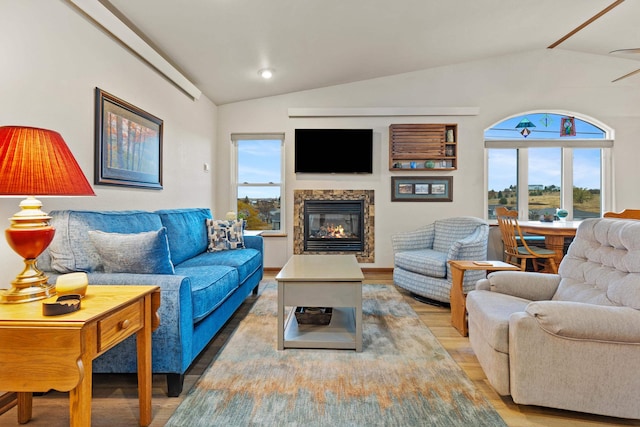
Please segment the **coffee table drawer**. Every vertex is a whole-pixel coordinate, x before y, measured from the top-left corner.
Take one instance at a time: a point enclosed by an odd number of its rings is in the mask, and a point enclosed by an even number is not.
[[[362,282],[301,282],[297,284],[292,284],[288,283],[285,287],[284,298],[284,305],[303,305],[337,307],[355,307],[361,299],[362,291]]]
[[[107,350],[117,343],[121,342],[124,338],[138,331],[144,325],[143,318],[144,309],[142,300],[135,303],[109,316],[98,322],[98,352],[102,352]]]

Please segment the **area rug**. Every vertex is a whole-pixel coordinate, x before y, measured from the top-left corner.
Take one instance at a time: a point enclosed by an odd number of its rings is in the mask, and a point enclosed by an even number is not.
[[[269,283],[247,316],[168,421],[167,426],[399,426],[507,426],[495,411],[392,285],[363,285],[363,352],[358,353],[352,350],[277,349],[277,288],[275,283]]]

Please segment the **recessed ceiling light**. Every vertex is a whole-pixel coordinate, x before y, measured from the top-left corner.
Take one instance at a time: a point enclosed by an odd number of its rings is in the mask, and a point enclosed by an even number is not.
[[[273,70],[268,68],[263,69],[259,70],[258,74],[264,79],[268,79],[272,78],[273,74]]]

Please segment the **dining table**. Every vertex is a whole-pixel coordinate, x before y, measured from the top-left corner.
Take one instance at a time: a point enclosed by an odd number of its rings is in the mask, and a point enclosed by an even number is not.
[[[519,221],[518,223],[522,232],[530,234],[541,235],[545,237],[545,248],[552,250],[556,253],[555,260],[558,267],[564,255],[565,238],[574,238],[578,227],[582,221],[577,220],[557,221],[548,222],[532,220],[530,221]]]

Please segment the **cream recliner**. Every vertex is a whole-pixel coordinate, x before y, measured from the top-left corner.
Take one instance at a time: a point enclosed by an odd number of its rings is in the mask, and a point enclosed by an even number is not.
[[[528,272],[495,272],[477,283],[476,289],[467,295],[470,343],[489,381],[500,395],[511,395],[517,404],[537,405],[618,417],[640,419],[640,282],[640,221],[619,219],[595,218],[582,221],[575,238],[561,264],[557,275]]]

